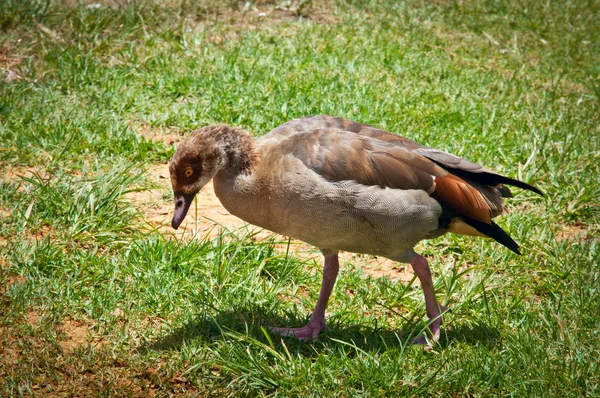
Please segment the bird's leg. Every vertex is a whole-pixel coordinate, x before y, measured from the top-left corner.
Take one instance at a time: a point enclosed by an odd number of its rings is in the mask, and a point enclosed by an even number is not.
[[[317,303],[315,308],[307,325],[300,328],[270,328],[270,330],[283,336],[294,336],[299,339],[303,340],[312,338],[316,338],[326,325],[325,318],[325,311],[333,288],[336,281],[339,269],[339,264],[337,252],[333,255],[325,255],[325,259],[323,271],[323,279]]]
[[[429,328],[432,342],[438,341],[440,336],[440,328],[442,324],[442,314],[448,310],[447,307],[443,306],[438,303],[436,298],[430,269],[427,260],[422,256],[417,254],[413,258],[410,263],[419,279],[423,290],[425,301],[427,315],[429,319]],[[415,338],[410,343],[417,344],[429,344],[426,336],[422,335]]]

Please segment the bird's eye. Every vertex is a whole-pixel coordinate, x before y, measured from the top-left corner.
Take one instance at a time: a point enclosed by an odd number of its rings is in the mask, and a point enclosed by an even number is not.
[[[193,173],[193,170],[191,169],[186,169],[185,172],[186,177],[190,177]]]

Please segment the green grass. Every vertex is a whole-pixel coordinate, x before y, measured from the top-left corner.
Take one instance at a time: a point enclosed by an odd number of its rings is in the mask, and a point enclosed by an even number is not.
[[[163,396],[174,394],[208,396],[381,396],[438,395],[600,396],[600,62],[600,4],[596,1],[539,2],[506,0],[465,2],[377,1],[302,2],[299,9],[285,2],[246,2],[158,1],[111,7],[102,1],[99,8],[53,1],[6,1],[0,6],[0,395]],[[259,135],[290,119],[311,114],[330,114],[372,124],[470,159],[538,186],[547,195],[543,198],[518,190],[501,222],[522,246],[524,256],[517,256],[493,242],[450,235],[420,244],[419,250],[431,260],[439,300],[453,309],[446,319],[440,344],[430,353],[406,343],[426,326],[422,294],[418,284],[365,277],[358,258],[343,265],[328,311],[329,328],[316,342],[300,342],[268,334],[267,325],[303,325],[316,301],[320,280],[319,263],[285,251],[279,237],[258,241],[248,230],[221,233],[217,239],[182,240],[145,224],[143,209],[130,199],[129,193],[157,186],[145,169],[168,161],[174,148],[148,136],[181,135],[210,123],[231,123]],[[74,325],[86,331],[74,348],[67,348]]]

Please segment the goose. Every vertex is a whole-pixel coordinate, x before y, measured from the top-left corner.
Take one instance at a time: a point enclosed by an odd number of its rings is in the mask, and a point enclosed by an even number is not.
[[[339,271],[338,252],[343,251],[375,255],[411,265],[421,284],[429,323],[427,332],[413,339],[412,343],[429,345],[439,339],[443,313],[449,310],[437,301],[429,265],[426,259],[414,251],[414,246],[423,239],[435,238],[449,232],[465,235],[490,237],[519,255],[519,245],[491,219],[506,211],[503,198],[513,196],[506,184],[542,194],[540,190],[524,182],[500,175],[473,162],[374,127],[338,117],[314,116],[293,120],[281,125],[255,141],[249,132],[224,124],[208,126],[195,131],[177,147],[169,165],[175,208],[171,225],[175,230],[181,225],[196,194],[212,179],[217,198],[230,213],[253,225],[305,242],[318,248],[324,257],[322,283],[316,305],[307,324],[301,328],[271,327],[272,331],[283,336],[293,336],[302,340],[316,338],[326,326],[325,311]]]

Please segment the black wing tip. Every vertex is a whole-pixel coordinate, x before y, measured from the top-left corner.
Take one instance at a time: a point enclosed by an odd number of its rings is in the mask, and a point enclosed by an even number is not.
[[[510,235],[499,226],[495,223],[493,221],[489,224],[479,221],[463,215],[460,216],[465,222],[473,227],[478,231],[491,238],[495,240],[516,254],[522,255],[519,249],[519,245],[514,241]]]
[[[517,187],[523,189],[528,190],[537,194],[545,198],[545,194],[539,189],[534,186],[519,180],[504,176],[496,174],[486,173],[480,173],[484,176],[487,177],[487,181],[480,181],[486,184],[490,185],[494,183],[504,184]]]
[[[545,194],[539,189],[531,185],[519,180],[511,179],[510,180],[512,181],[506,182],[505,181],[506,184],[515,186],[535,193],[541,196],[541,197],[545,197]]]
[[[453,167],[436,160],[430,157],[427,157],[441,167],[453,174],[459,177],[474,181],[489,186],[496,186],[499,184],[504,184],[531,191],[543,197],[546,195],[539,189],[525,182],[498,174],[490,171],[471,171]]]
[[[498,235],[494,234],[492,238],[506,247],[513,252],[518,255],[522,255],[520,250],[520,246],[503,230],[496,224],[492,221],[492,226],[494,230],[498,231]],[[501,237],[497,236],[501,234]]]

